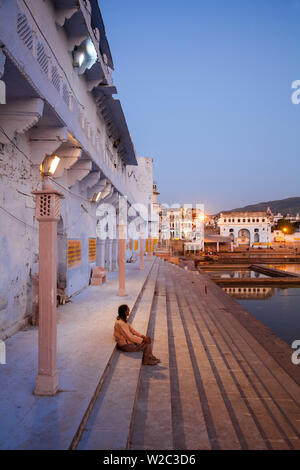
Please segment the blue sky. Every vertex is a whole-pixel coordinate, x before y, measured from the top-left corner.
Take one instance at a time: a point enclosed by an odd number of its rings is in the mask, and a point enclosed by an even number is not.
[[[204,203],[207,211],[211,213],[257,202],[300,195],[300,106],[291,103],[291,83],[300,78],[300,0],[120,0],[100,0],[100,5],[115,66],[114,79],[138,156],[154,157],[155,177],[160,193],[160,202],[173,203]]]

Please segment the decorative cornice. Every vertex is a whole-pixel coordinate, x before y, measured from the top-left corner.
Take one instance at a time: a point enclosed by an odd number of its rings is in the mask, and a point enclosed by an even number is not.
[[[43,113],[44,103],[42,99],[38,98],[29,98],[14,100],[4,105],[0,106],[0,124],[4,131],[6,136],[2,133],[0,133],[0,142],[4,144],[9,143],[11,139],[13,139],[16,133],[23,133],[35,125],[41,117]]]

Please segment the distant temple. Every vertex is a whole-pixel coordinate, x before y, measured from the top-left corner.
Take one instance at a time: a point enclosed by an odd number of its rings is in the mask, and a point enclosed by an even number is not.
[[[218,220],[218,225],[220,229],[220,235],[230,237],[235,247],[241,246],[256,247],[269,247],[271,244],[271,233],[272,219],[271,215],[266,212],[222,212]]]

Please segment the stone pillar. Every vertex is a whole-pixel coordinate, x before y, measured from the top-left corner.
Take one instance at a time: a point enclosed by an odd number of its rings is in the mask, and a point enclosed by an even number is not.
[[[112,271],[112,239],[107,238],[106,240],[105,247],[105,267],[106,271]]]
[[[119,224],[118,228],[119,232],[119,241],[118,239],[119,245],[119,288],[118,295],[120,296],[124,296],[128,294],[126,294],[125,285],[125,234],[126,226],[123,224]]]
[[[217,242],[217,252],[219,252],[219,242]]]
[[[112,239],[112,269],[113,271],[117,271],[118,269],[118,239],[114,239],[113,241]]]
[[[113,239],[108,239],[108,249],[109,271],[112,271],[113,269]]]
[[[36,379],[35,394],[50,396],[55,395],[58,389],[57,355],[57,337],[56,314],[57,270],[57,226],[60,216],[60,204],[59,200],[62,195],[55,190],[50,183],[46,180],[43,186],[43,190],[33,192],[36,196],[36,218],[39,222],[39,320],[38,343],[38,374]]]
[[[104,240],[97,238],[96,245],[96,266],[100,267],[105,268],[105,240]]]
[[[140,270],[144,270],[144,245],[143,234],[141,231],[140,238]]]

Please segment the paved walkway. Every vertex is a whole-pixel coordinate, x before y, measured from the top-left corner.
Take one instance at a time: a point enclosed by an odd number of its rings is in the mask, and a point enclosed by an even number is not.
[[[69,303],[58,308],[58,365],[60,392],[54,397],[38,397],[33,395],[37,370],[37,356],[38,332],[36,327],[30,327],[5,340],[7,365],[0,365],[0,449],[68,449],[92,398],[98,384],[112,356],[115,346],[112,334],[117,308],[121,303],[127,303],[131,308],[135,303],[153,263],[145,260],[145,270],[140,272],[138,263],[126,264],[126,297],[118,297],[118,273],[109,273],[107,283],[101,286],[91,286],[84,290]]]
[[[300,390],[299,384],[300,373],[299,366],[290,366],[291,353],[288,346],[225,294],[206,275],[194,274],[161,261],[149,332],[154,336],[154,354],[161,357],[162,363],[154,368],[142,368],[141,378],[130,442],[130,449],[300,449]]]

